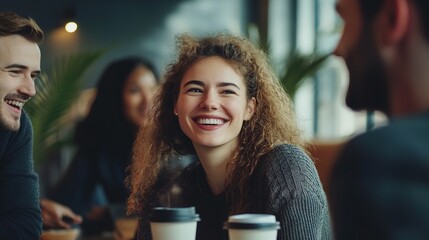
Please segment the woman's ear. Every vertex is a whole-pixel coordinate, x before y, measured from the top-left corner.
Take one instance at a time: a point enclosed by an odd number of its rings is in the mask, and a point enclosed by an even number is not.
[[[253,96],[247,103],[246,110],[244,118],[245,122],[246,121],[250,120],[253,116],[255,112],[256,108],[256,104],[257,104],[256,100]]]
[[[176,109],[176,105],[175,103],[173,110],[174,115],[177,116],[178,116],[177,107]]]

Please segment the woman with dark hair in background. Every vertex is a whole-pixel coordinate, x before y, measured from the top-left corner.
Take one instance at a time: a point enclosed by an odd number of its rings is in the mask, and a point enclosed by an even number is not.
[[[112,221],[107,210],[108,205],[124,204],[130,193],[124,184],[126,169],[131,161],[132,147],[139,125],[144,121],[148,104],[158,83],[158,76],[157,72],[151,63],[138,57],[130,57],[115,61],[108,65],[98,82],[96,96],[88,115],[77,126],[75,132],[75,144],[77,152],[64,177],[50,194],[51,199],[67,206],[73,211],[83,216],[83,227],[84,234],[88,234],[113,229]],[[101,189],[104,193],[105,197],[96,190]]]

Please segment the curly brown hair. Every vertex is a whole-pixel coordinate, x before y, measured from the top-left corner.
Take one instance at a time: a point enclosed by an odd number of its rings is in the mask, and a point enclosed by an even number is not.
[[[247,88],[247,99],[254,97],[257,103],[253,117],[249,121],[245,121],[239,136],[240,145],[227,166],[226,193],[231,205],[230,213],[237,213],[245,211],[247,205],[246,195],[248,191],[248,180],[262,156],[278,144],[287,143],[296,145],[305,148],[305,142],[300,131],[297,126],[292,102],[279,83],[276,75],[270,65],[266,54],[260,49],[256,47],[247,39],[229,34],[218,34],[211,36],[198,38],[183,34],[178,36],[177,41],[178,55],[177,59],[167,66],[163,81],[159,90],[153,101],[152,109],[147,123],[143,125],[138,134],[134,148],[133,163],[131,167],[131,175],[126,179],[132,192],[128,201],[129,212],[141,213],[144,204],[143,200],[156,179],[160,169],[173,154],[191,154],[195,153],[191,140],[182,132],[177,118],[174,114],[174,106],[177,100],[181,81],[185,73],[195,62],[208,57],[217,56],[222,58],[244,77]]]

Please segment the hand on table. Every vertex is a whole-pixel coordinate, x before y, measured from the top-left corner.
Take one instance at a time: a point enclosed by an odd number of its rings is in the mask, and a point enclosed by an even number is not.
[[[53,227],[70,228],[72,224],[80,224],[82,221],[82,217],[74,213],[70,208],[56,202],[46,199],[40,199],[40,203],[42,211],[43,225],[47,227]],[[65,218],[70,220],[65,222]]]

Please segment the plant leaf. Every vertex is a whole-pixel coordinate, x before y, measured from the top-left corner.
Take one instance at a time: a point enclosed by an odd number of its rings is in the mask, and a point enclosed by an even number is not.
[[[34,132],[34,140],[33,144],[34,160],[36,167],[46,160],[50,151],[53,146],[57,145],[58,138],[67,123],[65,116],[83,88],[82,76],[93,62],[94,62],[102,55],[103,51],[90,52],[80,53],[64,57],[54,63],[51,74],[50,75],[42,74],[40,78],[36,83],[37,93],[25,106],[25,109],[28,113],[32,121]]]
[[[315,74],[315,72],[321,68],[321,67],[326,61],[330,54],[323,54],[323,55],[315,53],[306,55],[298,52],[292,52],[289,56],[283,72],[279,77],[281,83],[283,87],[290,95],[292,99],[298,89],[307,78]]]
[[[296,92],[305,80],[309,77],[315,74],[317,70],[321,68],[330,55],[331,54],[320,54],[316,53],[310,54],[302,54],[297,51],[292,51],[289,55],[283,69],[281,73],[278,74],[280,82],[283,88],[290,96],[293,101]],[[267,41],[263,41],[263,38],[261,38],[259,28],[254,24],[249,24],[247,30],[247,36],[254,44],[258,46],[268,54],[270,54],[271,50],[271,44]]]

